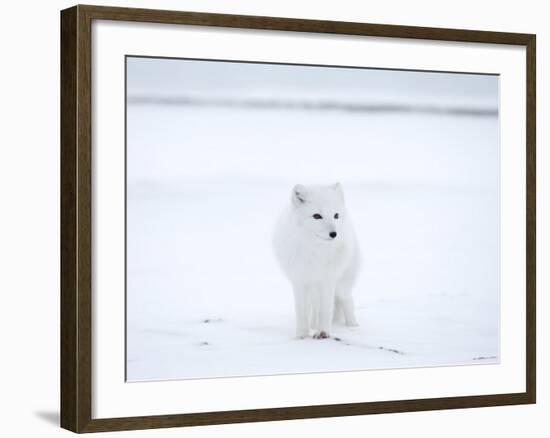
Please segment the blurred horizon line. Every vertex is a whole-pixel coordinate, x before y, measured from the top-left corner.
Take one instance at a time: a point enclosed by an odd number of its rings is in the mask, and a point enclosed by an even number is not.
[[[252,98],[237,99],[231,98],[204,98],[185,96],[155,96],[131,95],[126,98],[127,105],[153,105],[176,106],[216,107],[233,108],[248,108],[264,110],[277,110],[282,109],[293,110],[336,111],[359,113],[423,113],[483,117],[497,117],[499,113],[498,108],[483,106],[453,105],[442,105],[419,103],[352,102],[348,101],[322,99],[317,101],[304,99],[298,100],[286,99]]]

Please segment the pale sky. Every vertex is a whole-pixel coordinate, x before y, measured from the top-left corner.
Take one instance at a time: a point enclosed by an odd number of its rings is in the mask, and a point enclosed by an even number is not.
[[[280,91],[286,94],[296,90],[302,93],[339,93],[350,94],[366,92],[374,92],[394,96],[402,94],[429,95],[436,98],[440,97],[458,96],[462,99],[470,97],[480,98],[498,106],[498,76],[492,75],[383,70],[360,68],[328,68],[324,67],[209,61],[128,57],[127,62],[127,83],[129,95],[136,93],[149,95],[162,94],[184,95],[188,93],[245,92],[250,91],[271,93]]]

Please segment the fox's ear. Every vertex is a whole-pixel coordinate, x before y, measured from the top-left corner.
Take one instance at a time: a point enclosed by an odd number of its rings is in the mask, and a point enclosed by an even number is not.
[[[306,202],[307,198],[307,190],[305,186],[300,184],[296,184],[292,190],[291,200],[295,206],[299,206],[304,204]]]
[[[337,192],[342,199],[343,199],[343,188],[340,182],[336,182],[338,183],[333,184],[332,188]]]

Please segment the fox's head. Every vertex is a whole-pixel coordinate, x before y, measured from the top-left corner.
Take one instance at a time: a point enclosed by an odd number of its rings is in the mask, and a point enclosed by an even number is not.
[[[339,182],[333,185],[323,186],[306,186],[299,184],[294,187],[291,195],[292,207],[299,223],[299,225],[313,236],[328,242],[338,240],[343,230],[343,225],[346,215],[342,185]]]

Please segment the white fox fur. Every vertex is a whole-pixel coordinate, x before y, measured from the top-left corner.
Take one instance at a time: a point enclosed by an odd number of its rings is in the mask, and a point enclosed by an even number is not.
[[[313,338],[330,338],[332,320],[342,313],[347,326],[358,326],[355,315],[352,290],[359,268],[359,254],[357,242],[345,204],[342,186],[338,183],[330,186],[309,186],[297,185],[293,188],[289,205],[276,225],[274,236],[274,248],[278,261],[293,287],[296,317],[296,334],[299,339],[310,336],[310,330],[314,330]]]

